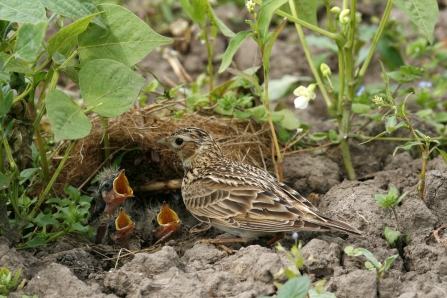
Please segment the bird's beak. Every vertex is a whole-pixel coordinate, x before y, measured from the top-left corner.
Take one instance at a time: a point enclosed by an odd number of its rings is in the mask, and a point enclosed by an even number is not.
[[[170,143],[169,142],[167,138],[161,138],[157,140],[156,139],[156,143],[162,144],[166,145]]]
[[[120,172],[118,177],[114,179],[113,184],[113,190],[106,194],[103,198],[106,203],[106,206],[104,212],[109,214],[113,213],[120,204],[127,198],[133,196],[133,190],[129,185],[127,177],[125,176],[125,172],[124,170]]]
[[[120,208],[120,211],[117,218],[116,217],[115,223],[116,231],[112,233],[111,238],[115,243],[122,244],[122,242],[129,239],[135,227],[135,224],[126,213],[125,213],[123,208]]]
[[[160,212],[157,216],[157,221],[159,225],[166,225],[175,222],[179,222],[179,218],[175,211],[174,211],[171,209],[169,207],[165,201]]]
[[[157,221],[160,226],[157,228],[155,233],[158,239],[169,237],[170,238],[177,235],[179,230],[180,220],[176,213],[164,202],[162,208],[160,212],[157,216]]]

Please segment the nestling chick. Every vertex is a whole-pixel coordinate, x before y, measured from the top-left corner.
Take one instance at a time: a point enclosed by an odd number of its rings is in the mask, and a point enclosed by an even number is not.
[[[196,218],[226,232],[245,238],[255,238],[265,235],[276,235],[270,244],[284,236],[285,232],[304,231],[329,231],[331,228],[352,234],[361,235],[360,231],[344,222],[332,219],[326,216],[296,191],[279,181],[263,170],[246,164],[228,159],[224,156],[220,147],[209,133],[204,130],[193,127],[186,127],[177,130],[167,137],[156,141],[169,147],[181,158],[184,169],[184,176],[182,184],[182,194],[185,205]]]
[[[107,225],[110,216],[115,214],[118,207],[126,198],[133,196],[133,191],[129,184],[126,176],[124,170],[120,170],[113,168],[105,168],[99,175],[99,186],[93,189],[96,204],[92,209],[91,225],[96,234],[95,243],[100,244],[107,231]]]
[[[179,231],[180,222],[179,218],[175,212],[171,209],[169,207],[164,201],[161,210],[157,216],[157,223],[160,225],[156,229],[155,233],[158,240],[165,241],[169,240],[178,235]]]
[[[140,246],[139,239],[134,239],[131,237],[135,227],[135,223],[131,219],[128,214],[125,213],[124,208],[121,207],[118,215],[115,220],[110,222],[108,229],[108,234],[111,240],[122,248],[127,248],[131,250],[139,250]]]

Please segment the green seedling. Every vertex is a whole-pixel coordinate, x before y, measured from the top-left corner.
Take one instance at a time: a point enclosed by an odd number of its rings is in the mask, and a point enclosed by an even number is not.
[[[293,297],[300,298],[308,297],[317,298],[335,298],[335,295],[329,292],[323,291],[323,286],[326,281],[322,280],[316,282],[313,286],[308,276],[303,276],[300,271],[304,264],[304,259],[302,255],[302,243],[297,241],[298,234],[294,232],[293,236],[296,240],[290,251],[286,251],[280,243],[276,246],[277,250],[284,252],[286,256],[293,264],[286,268],[282,268],[279,272],[274,275],[276,279],[284,275],[289,280],[283,284],[275,281],[275,285],[278,289],[277,296],[279,298]],[[314,262],[319,262],[311,256],[307,261]]]
[[[17,287],[17,291],[23,288],[25,284],[26,280],[24,279],[19,285],[19,280],[21,273],[21,269],[18,270],[14,276],[13,278],[12,273],[12,272],[8,270],[8,269],[4,267],[0,269],[0,292],[4,295],[6,296],[12,290]]]
[[[399,197],[397,188],[393,187],[392,187],[388,193],[387,195],[380,194],[376,194],[375,197],[376,202],[382,207],[385,208],[391,208],[394,214],[396,222],[397,229],[400,230],[400,227],[396,210],[396,208],[398,205],[402,200],[409,193],[408,191],[404,193]]]
[[[392,264],[399,255],[397,254],[389,257],[385,260],[384,264],[380,263],[373,254],[369,251],[363,248],[355,248],[352,246],[347,246],[344,250],[344,251],[347,255],[351,257],[355,257],[359,256],[363,254],[369,261],[365,261],[365,267],[369,270],[376,270],[377,272],[377,277],[380,278],[383,276],[386,271],[390,268]]]

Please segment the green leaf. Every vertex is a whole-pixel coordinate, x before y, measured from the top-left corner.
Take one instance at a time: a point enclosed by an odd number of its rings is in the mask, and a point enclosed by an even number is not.
[[[4,118],[10,110],[11,107],[13,102],[13,92],[11,89],[6,95],[2,92],[0,92],[0,119],[3,119],[1,122],[2,124],[3,122]]]
[[[438,8],[438,4],[436,0],[393,0],[393,3],[402,11],[415,23],[417,27],[421,29],[424,34],[431,45],[433,42],[433,33],[436,21],[437,21],[439,9]]]
[[[371,110],[371,106],[366,104],[354,103],[353,103],[351,107],[352,112],[358,114],[364,114]]]
[[[26,74],[32,74],[33,72],[32,70],[24,65],[14,57],[12,57],[6,53],[0,53],[0,69],[2,69],[7,72],[14,72]],[[4,64],[7,63],[6,65]]]
[[[373,270],[377,268],[371,263],[372,262],[367,261],[364,263],[365,267],[369,270]]]
[[[6,175],[1,172],[0,173],[0,189],[4,189],[8,188],[10,184],[10,180]]]
[[[51,57],[52,55],[58,51],[63,55],[67,57],[76,44],[77,42],[77,38],[80,34],[86,30],[90,22],[97,14],[95,15],[91,15],[76,21],[60,30],[60,31],[51,37],[48,42],[48,52]]]
[[[0,0],[0,19],[9,21],[13,22],[22,23],[28,22],[29,23],[38,23],[41,21],[47,21],[46,12],[44,7],[40,1],[32,0]]]
[[[398,150],[398,149],[409,150],[414,146],[419,145],[423,145],[423,143],[422,142],[414,141],[410,141],[403,145],[397,146],[394,151],[393,153],[393,157],[395,155]]]
[[[122,6],[107,4],[102,4],[97,6],[103,12],[99,17],[106,27],[106,30],[95,24],[90,24],[88,28],[79,37],[79,54],[83,65],[90,61],[96,59],[109,59],[121,62],[130,67],[140,61],[150,52],[158,46],[169,44],[174,40],[162,36],[153,31],[144,21]]]
[[[203,107],[208,106],[210,102],[208,97],[205,96],[199,93],[195,93],[188,96],[185,102],[187,106],[193,109],[195,109],[199,107]]]
[[[48,94],[46,98],[46,106],[48,113],[48,117],[54,133],[55,139],[57,141],[65,139],[78,139],[87,136],[91,130],[92,126],[90,121],[76,103],[63,92],[59,90],[53,89]]]
[[[434,119],[435,121],[440,123],[445,122],[447,122],[447,112],[439,112],[434,115]]]
[[[346,248],[345,246],[344,252],[349,256],[354,257],[362,255],[362,252],[360,248],[355,248],[352,246],[347,246]]]
[[[380,272],[386,272],[390,267],[395,260],[399,255],[397,254],[392,256],[391,256],[386,259],[385,262],[384,266],[378,271]]]
[[[155,78],[154,80],[150,82],[146,88],[145,87],[144,92],[152,92],[156,91],[159,85],[159,83]]]
[[[250,31],[242,31],[238,33],[234,36],[234,37],[230,42],[224,54],[221,65],[218,72],[221,73],[225,71],[228,68],[232,61],[232,59],[234,55],[241,45],[244,40],[248,37],[252,36],[254,34]]]
[[[308,77],[302,77],[294,76],[286,74],[281,79],[275,80],[270,80],[269,82],[268,91],[269,101],[274,101],[283,98],[287,93],[290,87],[295,83],[299,81],[306,81],[311,79]]]
[[[272,121],[272,122],[276,123],[282,121],[285,117],[284,115],[279,112],[275,112],[271,111],[270,114]]]
[[[317,20],[317,10],[320,3],[318,1],[298,0],[294,0],[296,11],[298,18],[306,22],[316,26],[318,25]],[[292,15],[290,7],[288,3],[284,4],[280,9],[285,12]]]
[[[26,246],[29,247],[33,247],[42,246],[46,245],[45,240],[45,239],[40,236],[36,236],[31,240],[25,243]]]
[[[221,31],[224,36],[229,37],[234,37],[235,35],[235,33],[225,25],[225,23],[219,18],[218,17],[212,9],[210,4],[208,0],[204,0],[208,3],[209,6],[208,17],[210,21],[210,23],[217,27]]]
[[[282,114],[284,117],[284,119],[280,122],[280,126],[286,129],[290,130],[294,130],[300,127],[300,122],[292,111],[288,109],[284,109],[276,113]]]
[[[56,220],[52,218],[51,214],[45,214],[41,213],[32,221],[38,225],[38,226],[43,227],[47,225],[51,225],[58,226],[59,224],[60,223]]]
[[[309,293],[309,298],[336,298],[335,294],[328,292],[319,293],[315,290],[314,289],[310,289],[308,295]]]
[[[401,234],[400,231],[395,231],[390,228],[391,227],[386,227],[384,231],[384,235],[388,242],[392,245],[394,244],[396,240],[400,237]]]
[[[82,3],[76,0],[39,0],[46,8],[54,12],[54,13],[62,15],[71,18],[76,19],[80,19],[85,17],[91,15],[91,11],[85,7]]]
[[[273,46],[281,30],[284,26],[286,23],[286,19],[283,19],[283,20],[279,26],[269,35],[268,40],[266,38],[265,42],[264,53],[262,57],[263,63],[264,68],[267,69],[264,71],[268,72],[270,69],[270,57]]]
[[[261,106],[252,107],[254,108],[246,109],[251,113],[254,118],[259,120],[262,119],[267,119],[266,115],[266,111],[264,107],[265,106],[259,105]]]
[[[42,21],[34,24],[30,23],[24,23],[19,29],[17,33],[17,41],[14,48],[14,56],[24,60],[28,62],[32,62],[36,60],[38,52],[41,50],[43,41],[48,23],[46,21]]]
[[[440,153],[442,158],[447,165],[447,152],[444,151],[438,148],[436,148],[439,152]]]
[[[97,59],[89,62],[83,67],[79,73],[80,86],[84,99],[85,104],[98,114],[105,117],[116,117],[127,111],[132,105],[137,98],[140,91],[146,81],[145,79],[133,71],[125,65],[119,62],[107,59]]]
[[[19,185],[21,185],[25,182],[32,179],[31,178],[35,175],[34,174],[40,169],[36,168],[27,168],[20,172],[20,178]]]
[[[305,298],[311,286],[311,283],[309,277],[305,276],[299,276],[301,277],[296,277],[289,280],[277,291],[278,298]]]
[[[397,206],[402,200],[404,198],[408,195],[409,191],[407,191],[401,195],[396,201],[393,205],[395,206],[393,207],[397,207]]]
[[[244,110],[246,111],[241,111],[237,109],[235,109],[234,112],[235,117],[236,117],[243,120],[244,119],[246,119],[252,116],[252,113],[250,111]]]
[[[359,248],[362,252],[365,257],[373,264],[376,268],[379,267],[379,263],[373,254],[364,248]]]
[[[391,197],[391,196],[379,194],[376,194],[375,197],[376,202],[382,207],[384,208],[388,208],[390,206],[395,202],[396,198]]]
[[[394,199],[395,200],[396,200],[398,196],[398,192],[397,188],[393,186],[389,191],[387,196]]]
[[[288,1],[286,0],[265,0],[267,1],[263,1],[261,6],[259,10],[258,11],[258,25],[260,38],[262,43],[265,44],[267,41],[266,37],[267,37],[271,19],[276,10]]]
[[[386,130],[390,133],[394,131],[395,130],[394,128],[396,125],[397,124],[396,115],[391,115],[386,117],[385,124]]]

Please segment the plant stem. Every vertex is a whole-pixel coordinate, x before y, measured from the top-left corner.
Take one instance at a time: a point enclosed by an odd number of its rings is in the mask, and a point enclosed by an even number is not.
[[[375,140],[388,141],[393,141],[406,142],[413,141],[416,139],[414,138],[394,137],[377,137],[379,138],[375,138]],[[373,137],[363,135],[359,134],[360,135],[354,134],[349,134],[348,137],[351,138],[356,138],[362,140],[369,140],[373,138]],[[434,138],[430,138],[433,140],[438,140],[442,141],[443,140],[447,140],[447,138],[445,137],[436,137]]]
[[[313,31],[329,38],[337,42],[338,45],[338,43],[342,44],[344,43],[344,39],[341,35],[337,33],[333,33],[313,25],[298,18],[296,14],[296,9],[291,10],[293,15],[291,15],[283,11],[278,9],[275,13],[280,16],[286,18],[290,21],[294,23],[307,28]],[[253,2],[258,3],[256,4],[262,5],[262,0],[253,0]],[[293,2],[293,7],[295,7],[294,3]],[[290,2],[289,0],[289,4],[290,6]]]
[[[391,207],[392,210],[394,214],[396,222],[397,230],[400,231],[401,231],[398,219],[398,216],[396,211],[395,208]]]
[[[42,169],[43,171],[44,179],[48,184],[50,180],[50,177],[48,163],[44,146],[44,142],[42,137],[41,134],[40,127],[38,126],[35,132],[38,150],[41,162]]]
[[[204,38],[205,40],[208,57],[208,63],[207,68],[209,76],[209,91],[211,92],[214,88],[214,84],[213,79],[214,81],[213,74],[213,49],[210,43],[208,35],[208,31],[206,25],[204,27]]]
[[[384,13],[379,25],[377,32],[374,37],[372,43],[371,47],[365,60],[365,61],[362,66],[357,77],[357,84],[361,84],[374,54],[379,41],[384,29],[390,14],[393,4],[392,0],[388,0]]]
[[[305,38],[304,33],[299,22],[295,22],[295,26],[305,53],[308,62],[312,72],[317,82],[319,89],[322,94],[328,108],[329,113],[332,109],[333,104],[325,88],[322,80],[316,68],[311,55],[307,42]],[[297,16],[296,11],[295,5],[293,0],[289,0],[289,5],[292,12],[293,16],[289,16],[293,18],[293,19],[298,20]],[[277,10],[277,14],[282,15],[278,12]],[[291,20],[288,16],[287,19]],[[315,31],[314,29],[310,28],[311,29]]]
[[[111,164],[109,157],[111,154],[111,149],[109,137],[107,131],[108,123],[108,119],[102,116],[100,116],[101,121],[103,128],[103,135],[104,149],[106,164],[106,166],[110,166]]]
[[[420,174],[418,186],[419,196],[422,200],[424,198],[425,184],[425,178],[427,163],[429,155],[426,151],[427,151],[425,148],[424,151],[422,153],[422,166]]]
[[[54,183],[59,175],[76,143],[76,141],[71,141],[71,143],[68,147],[58,167],[52,177],[50,181],[47,185],[45,189],[42,193],[39,199],[31,212],[30,212],[25,221],[22,222],[20,227],[18,229],[23,230],[32,220],[39,209],[40,206],[44,201],[51,190],[53,186]]]
[[[283,181],[282,164],[282,157],[277,138],[276,133],[273,122],[271,116],[269,104],[268,91],[269,76],[268,71],[268,67],[267,68],[264,64],[264,104],[267,114],[269,124],[272,135],[276,153],[277,157],[276,166],[277,164],[278,175],[279,175],[278,179],[281,183]]]

